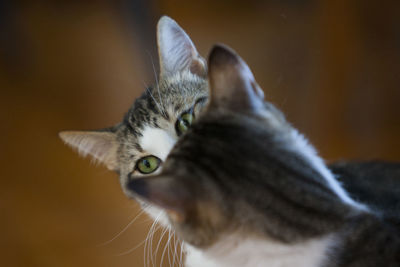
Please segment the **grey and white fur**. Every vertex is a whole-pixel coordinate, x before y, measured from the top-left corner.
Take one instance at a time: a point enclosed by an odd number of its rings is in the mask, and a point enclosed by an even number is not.
[[[264,101],[262,92],[245,62],[229,48],[218,45],[213,48],[209,58],[210,102],[205,113],[177,143],[164,164],[161,174],[146,178],[131,178],[126,185],[128,194],[164,209],[172,226],[181,239],[191,246],[195,257],[211,262],[216,266],[250,266],[343,267],[357,267],[400,266],[400,237],[398,228],[364,205],[353,200],[339,184],[313,148],[285,119],[281,112],[270,103]],[[186,266],[206,266],[188,261]]]
[[[162,17],[158,24],[157,31],[160,65],[160,73],[154,86],[146,89],[142,96],[137,99],[126,114],[121,122],[114,126],[100,130],[90,131],[68,131],[60,133],[61,138],[68,144],[77,149],[81,155],[89,155],[119,174],[122,188],[130,196],[130,192],[126,187],[128,179],[145,175],[136,170],[138,161],[144,157],[151,155],[160,159],[160,167],[152,173],[160,173],[162,164],[180,135],[177,131],[176,126],[183,113],[190,110],[196,119],[200,116],[208,96],[208,84],[206,78],[206,65],[204,60],[198,53],[194,45],[188,36],[176,22],[167,17]],[[375,193],[377,187],[373,184],[380,183],[380,179],[372,179],[373,183],[365,188],[360,178],[358,164],[345,163],[339,166],[334,164],[334,171],[338,173],[345,186],[356,199],[366,200],[379,208],[384,208],[386,202],[382,200],[382,195],[386,195],[387,190],[393,193],[393,186],[384,190],[381,196]],[[205,263],[201,252],[188,245],[186,248],[189,254],[188,259],[190,266],[213,266],[212,263]],[[163,209],[153,205],[145,205],[142,201],[144,209],[155,219],[157,219],[164,225],[170,225]],[[390,174],[385,172],[389,178],[395,172],[399,178],[400,165],[393,165]],[[304,140],[296,143],[312,154],[314,153]],[[301,140],[301,136],[293,130],[293,135],[298,137],[297,140]],[[318,166],[324,166],[322,162],[317,158]],[[386,169],[386,163],[380,163],[381,168]],[[375,173],[383,174],[378,169],[374,167]],[[357,168],[357,172],[348,172]],[[393,180],[394,184],[398,184],[398,180]],[[332,173],[327,173],[331,180]],[[341,195],[351,202],[346,195]],[[354,182],[356,178],[362,183]],[[327,172],[324,167],[321,172]],[[366,166],[360,168],[365,170]],[[271,104],[270,108],[274,109]]]
[[[189,111],[195,117],[199,116],[201,110],[206,103],[208,94],[208,87],[205,79],[206,73],[206,62],[198,53],[190,38],[176,22],[168,17],[164,16],[159,21],[157,27],[157,37],[160,66],[160,73],[156,80],[155,86],[147,88],[139,98],[135,100],[133,105],[125,115],[121,123],[105,129],[92,131],[65,131],[60,133],[60,137],[69,145],[77,149],[80,154],[84,156],[88,155],[107,166],[107,168],[118,173],[122,185],[126,184],[128,177],[147,175],[140,172],[137,167],[138,161],[148,156],[159,158],[160,168],[155,169],[153,173],[158,173],[161,169],[161,164],[164,160],[180,135],[176,126],[183,114]],[[163,212],[150,206],[145,209],[154,219],[158,218],[161,223],[165,223],[165,216],[159,215]]]

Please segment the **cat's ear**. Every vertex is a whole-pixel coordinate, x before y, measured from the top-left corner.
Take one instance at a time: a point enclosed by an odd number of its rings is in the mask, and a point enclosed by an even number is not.
[[[64,131],[59,133],[60,138],[67,144],[74,148],[78,151],[80,155],[85,156],[90,155],[96,160],[104,164],[108,169],[113,170],[117,170],[117,149],[118,147],[116,139],[116,134],[112,132],[106,131]]]
[[[231,49],[223,45],[215,45],[210,53],[208,61],[209,68],[208,73],[209,77],[210,95],[210,107],[223,107],[239,111],[252,111],[256,112],[263,108],[264,98],[264,94],[256,82],[250,69],[246,63]]]
[[[141,198],[149,202],[166,210],[166,211],[174,220],[180,221],[184,219],[187,212],[193,203],[193,196],[189,187],[175,177],[169,175],[161,174],[157,176],[141,178],[136,178],[132,179],[128,182],[127,187],[130,191],[137,195]]]
[[[201,77],[205,77],[207,73],[205,60],[199,55],[194,45],[189,37],[181,27],[172,19],[164,15],[159,21],[157,27],[157,37],[160,66],[160,76],[169,76],[181,71],[187,70]]]

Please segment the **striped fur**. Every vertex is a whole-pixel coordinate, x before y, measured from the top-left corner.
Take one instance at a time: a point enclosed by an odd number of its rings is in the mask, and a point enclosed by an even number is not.
[[[282,266],[317,267],[400,266],[400,244],[399,229],[388,223],[379,214],[352,200],[334,179],[332,174],[318,157],[318,164],[314,164],[316,155],[305,152],[297,146],[292,127],[272,104],[264,102],[252,75],[247,66],[235,53],[224,47],[216,46],[210,54],[209,67],[211,99],[207,111],[179,141],[171,152],[160,175],[144,179],[132,179],[127,184],[127,193],[164,209],[169,215],[170,222],[181,238],[196,249],[205,260],[213,260],[213,266]]]
[[[198,148],[192,147],[175,153],[175,160],[185,162],[186,170],[201,180],[204,175],[212,177],[216,175],[214,185],[210,185],[209,191],[199,193],[206,196],[212,194],[224,208],[224,217],[216,216],[214,222],[219,221],[223,230],[226,225],[220,221],[231,220],[239,225],[256,225],[266,236],[288,243],[313,237],[341,226],[348,209],[365,209],[352,200],[336,181],[314,150],[285,120],[282,114],[270,104],[266,102],[263,113],[264,119],[260,121],[254,118],[247,120],[248,125],[243,129],[236,129],[237,125],[220,123],[222,118],[210,122],[221,140],[213,145],[209,151],[202,133],[197,127],[192,135],[197,135]],[[84,131],[64,132],[59,135],[65,142],[78,149],[81,155],[89,155],[103,163],[110,169],[119,172],[122,186],[127,195],[131,196],[132,192],[127,186],[129,179],[141,175],[134,171],[135,163],[140,157],[152,154],[164,160],[170,148],[178,138],[174,128],[175,121],[183,112],[194,107],[198,117],[208,95],[208,86],[204,76],[205,65],[188,36],[173,20],[164,17],[159,20],[158,37],[161,73],[155,86],[147,89],[134,103],[124,117],[123,121],[115,126],[98,131]],[[400,164],[371,169],[370,165],[338,164],[330,166],[352,196],[370,205],[373,211],[382,215],[386,222],[390,222],[395,227],[400,228],[398,213],[400,200],[396,186],[400,184],[399,179],[390,179],[391,188],[378,186],[383,183],[370,173],[380,176],[389,168],[399,178]],[[214,164],[207,154],[228,140],[233,147],[217,159],[224,164]],[[239,182],[225,185],[230,180],[220,177],[228,177],[232,174],[245,174],[245,166],[255,176],[244,184]],[[170,224],[163,211],[156,206],[149,206],[146,210],[152,217],[159,218],[164,225]],[[188,254],[190,265],[202,264],[204,258],[197,256],[204,255],[193,248]],[[287,180],[273,181],[262,181],[263,191],[258,193],[257,179],[263,175],[267,177],[284,176]],[[253,135],[249,128],[257,129],[261,123],[268,127],[269,137]],[[253,147],[268,150],[270,154],[264,155],[254,148],[254,155],[240,154],[238,158],[227,159],[226,154],[236,158],[237,151],[253,151]],[[243,189],[249,193],[238,204],[223,204],[243,194]],[[266,138],[269,142],[264,143],[238,142],[243,138],[249,141],[255,137]],[[221,213],[208,203],[203,210],[210,214]],[[235,218],[231,217],[232,210],[238,207],[243,211]],[[245,131],[243,135],[226,135],[227,130],[235,132]],[[301,186],[292,186],[299,178],[305,181]],[[219,114],[231,119],[244,115]],[[245,215],[254,208],[258,208],[253,217]],[[221,201],[222,195],[217,188],[228,195]],[[259,222],[264,221],[265,217],[269,218],[262,227]],[[281,192],[279,186],[284,186],[287,191]],[[368,175],[372,177],[368,181],[362,178]],[[180,170],[183,166],[178,164],[175,168]],[[264,173],[263,168],[269,169],[269,173]],[[208,136],[219,137],[210,132]],[[304,192],[312,192],[312,197]],[[272,219],[274,214],[280,219]],[[265,197],[261,203],[259,197]],[[334,198],[339,202],[330,202]],[[203,239],[196,239],[198,244]],[[312,216],[304,216],[311,212]],[[196,183],[193,187],[200,187]],[[222,173],[215,174],[217,170]]]

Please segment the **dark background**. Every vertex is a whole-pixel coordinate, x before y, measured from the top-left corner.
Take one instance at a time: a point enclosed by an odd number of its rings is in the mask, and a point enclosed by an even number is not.
[[[247,1],[172,1],[4,1],[0,1],[0,178],[0,257],[2,266],[143,266],[143,245],[123,257],[117,255],[138,245],[145,237],[152,222],[144,215],[111,243],[104,245],[100,244],[115,237],[139,212],[138,206],[123,195],[116,175],[81,158],[58,139],[57,134],[60,130],[101,128],[118,122],[145,85],[153,83],[152,57],[157,70],[155,30],[157,19],[163,14],[171,16],[186,30],[204,57],[214,42],[223,42],[232,47],[248,62],[267,97],[285,112],[289,120],[307,136],[327,161],[343,159],[373,159],[400,160],[400,1],[367,1],[363,0],[307,1],[293,0]]]

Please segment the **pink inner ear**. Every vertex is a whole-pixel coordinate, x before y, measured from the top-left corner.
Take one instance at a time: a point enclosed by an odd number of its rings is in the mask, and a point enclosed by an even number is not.
[[[206,72],[205,63],[201,62],[204,60],[199,55],[194,45],[189,37],[181,27],[173,20],[167,17],[162,17],[159,22],[157,34],[161,71],[160,75],[165,76],[172,75],[183,71],[188,70],[194,74],[204,77]]]

